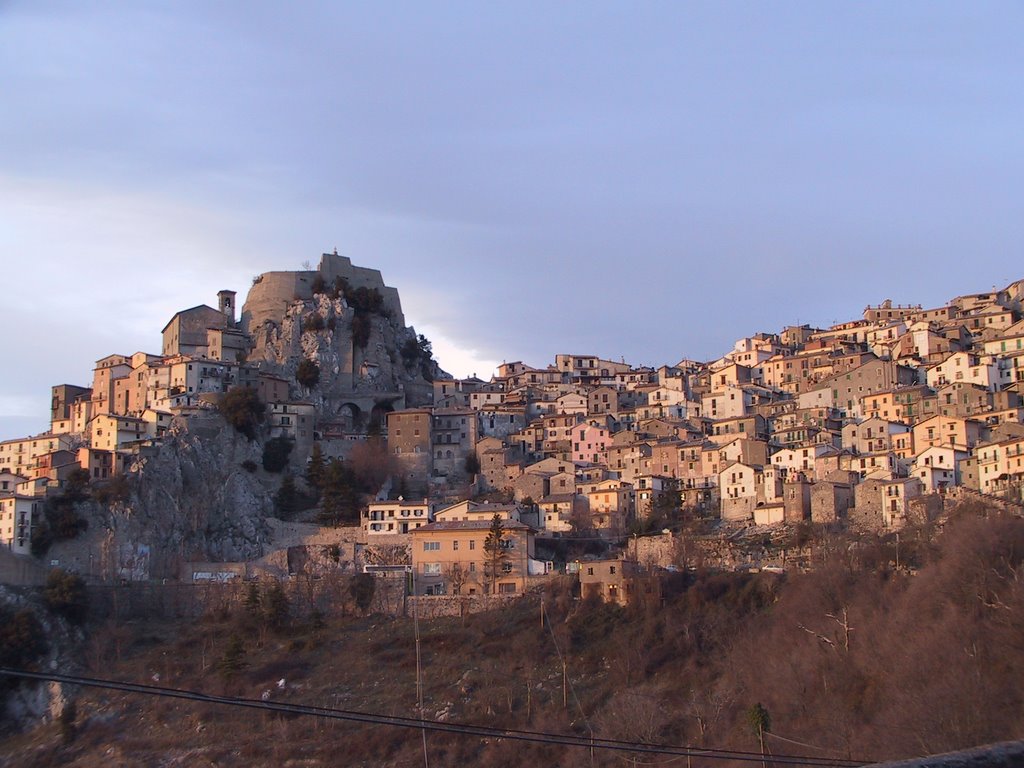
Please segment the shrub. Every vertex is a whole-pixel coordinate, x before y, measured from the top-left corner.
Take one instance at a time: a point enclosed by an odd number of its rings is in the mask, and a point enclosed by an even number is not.
[[[59,569],[52,569],[48,576],[44,592],[44,599],[48,607],[56,613],[64,617],[73,623],[82,623],[86,617],[88,610],[88,596],[84,580],[78,575]]]
[[[325,328],[325,319],[318,313],[311,313],[313,314],[307,315],[303,323],[303,330],[309,332],[314,332],[322,330]]]
[[[255,438],[256,432],[258,427],[265,417],[266,409],[266,404],[260,400],[257,392],[252,387],[238,387],[227,392],[218,405],[218,409],[231,426],[251,440]]]
[[[325,293],[326,284],[322,275],[318,274],[314,278],[311,285],[311,290],[314,295]]]
[[[77,505],[90,499],[89,473],[85,470],[77,469],[65,480],[61,493],[45,500],[43,519],[33,526],[31,537],[31,553],[37,557],[42,557],[54,542],[75,538],[88,528],[88,521],[79,513]]]
[[[114,503],[121,502],[126,502],[130,496],[130,486],[126,475],[117,475],[105,483],[96,486],[93,491],[92,495],[95,500],[100,503],[108,506]]]
[[[283,479],[280,487],[274,497],[275,508],[279,517],[286,518],[300,510],[308,509],[315,501],[299,491],[291,475],[286,475]]]
[[[365,349],[368,344],[372,326],[369,318],[365,315],[357,313],[352,320],[352,337],[353,345],[359,349]]]
[[[44,556],[54,541],[53,534],[45,518],[32,527],[30,543],[30,551],[33,556],[40,558]]]
[[[349,590],[357,608],[363,612],[369,609],[373,601],[376,587],[376,578],[373,574],[359,573],[353,576],[349,585]]]
[[[315,387],[318,384],[320,376],[320,369],[318,365],[314,360],[308,359],[304,359],[298,364],[295,376],[297,382],[304,387],[309,388]]]
[[[334,281],[333,287],[330,295],[332,299],[336,299],[343,296],[347,301],[350,295],[350,287],[348,281],[344,278],[340,276],[337,276]]]
[[[88,527],[88,522],[78,512],[72,503],[61,503],[60,499],[55,499],[52,503],[48,503],[45,510],[46,519],[54,540],[66,540],[75,538]]]
[[[47,651],[47,645],[43,629],[37,617],[31,610],[22,609],[15,612],[5,606],[0,606],[0,667],[27,668]]]
[[[266,471],[275,473],[280,472],[287,466],[289,456],[293,448],[293,441],[289,438],[282,436],[269,439],[264,446],[262,460],[263,467]]]

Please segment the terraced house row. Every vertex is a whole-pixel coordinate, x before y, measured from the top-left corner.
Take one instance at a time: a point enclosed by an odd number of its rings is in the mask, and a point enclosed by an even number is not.
[[[865,308],[862,318],[823,328],[802,325],[740,339],[728,353],[711,362],[683,361],[653,369],[587,355],[559,355],[546,367],[504,362],[490,379],[435,380],[433,407],[392,412],[387,419],[388,447],[403,466],[408,484],[428,476],[437,488],[472,466],[476,491],[504,491],[535,512],[530,523],[550,534],[589,528],[610,536],[620,536],[633,520],[650,514],[660,492],[678,489],[685,507],[735,523],[770,524],[808,519],[823,522],[841,520],[870,529],[895,529],[934,513],[937,498],[957,487],[1020,501],[1024,482],[1024,323],[1022,319],[1023,279],[1000,290],[956,297],[940,308],[883,303]]]

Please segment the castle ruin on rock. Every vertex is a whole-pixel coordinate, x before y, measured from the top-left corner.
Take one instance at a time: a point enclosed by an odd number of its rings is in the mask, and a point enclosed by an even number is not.
[[[324,254],[317,270],[262,273],[255,279],[242,310],[240,329],[250,340],[249,363],[258,366],[263,375],[275,375],[288,382],[291,396],[309,399],[315,405],[321,434],[326,438],[354,431],[364,431],[372,424],[381,425],[384,413],[430,402],[432,386],[424,375],[438,372],[403,353],[417,338],[413,329],[406,327],[398,290],[385,284],[379,270],[354,266],[349,258],[336,254]],[[305,391],[295,380],[296,368],[304,359],[317,363],[321,377],[315,391]]]

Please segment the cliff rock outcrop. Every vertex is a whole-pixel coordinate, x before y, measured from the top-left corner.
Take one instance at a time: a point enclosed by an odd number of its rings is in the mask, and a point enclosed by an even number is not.
[[[221,417],[214,414],[175,419],[164,440],[151,452],[140,456],[130,468],[127,497],[106,507],[92,502],[86,508],[90,526],[79,539],[55,544],[48,555],[67,568],[105,580],[165,578],[176,578],[184,561],[233,561],[255,559],[265,554],[271,531],[265,519],[274,513],[272,498],[256,474],[245,469],[245,462],[261,463],[262,447],[258,441],[250,441],[227,425]]]

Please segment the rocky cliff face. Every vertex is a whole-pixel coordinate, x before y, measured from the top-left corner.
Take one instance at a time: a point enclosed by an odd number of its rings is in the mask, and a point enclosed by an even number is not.
[[[90,526],[81,538],[55,545],[46,557],[58,560],[61,566],[104,580],[164,578],[177,578],[183,562],[248,560],[264,556],[271,532],[265,519],[274,513],[272,498],[255,473],[245,470],[243,462],[261,464],[262,445],[235,432],[219,416],[176,418],[163,442],[150,455],[142,456],[130,467],[127,498],[105,507],[92,503],[84,508]]]
[[[260,464],[262,452],[259,442],[252,442],[225,425],[219,417],[213,417],[204,424],[195,418],[189,423],[178,419],[155,455],[138,461],[137,480],[126,505],[112,514],[111,529],[114,535],[146,532],[165,552],[179,552],[187,559],[243,560],[261,556],[268,540],[269,530],[264,519],[273,513],[272,499],[256,476],[241,465],[248,460]]]
[[[29,668],[35,670],[49,670],[67,673],[74,668],[76,656],[84,639],[83,631],[47,609],[40,595],[0,585],[0,608],[9,616],[19,611],[29,611],[39,623],[40,634],[45,638],[45,649]],[[0,732],[15,731],[59,718],[64,708],[71,700],[72,691],[63,684],[5,678],[0,691]],[[5,647],[22,646],[28,638],[9,635],[5,638]]]

